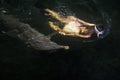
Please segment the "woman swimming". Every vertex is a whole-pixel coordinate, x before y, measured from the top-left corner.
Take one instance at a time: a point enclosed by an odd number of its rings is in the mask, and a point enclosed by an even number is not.
[[[50,15],[57,20],[65,24],[63,28],[62,29],[58,26],[53,23],[54,22],[49,21],[49,24],[52,29],[59,32],[59,34],[67,36],[71,36],[84,38],[88,38],[92,37],[93,34],[96,34],[98,38],[102,38],[100,37],[105,33],[104,26],[100,25],[98,25],[91,23],[86,22],[73,16],[68,16],[65,18],[61,16],[56,12],[47,8],[47,9],[44,10],[50,14],[48,15]]]
[[[83,38],[91,38],[93,34],[97,34],[95,35],[99,38],[103,38],[101,37],[105,34],[105,30],[103,26],[102,25],[98,25],[84,21],[73,16],[70,16],[64,17],[60,15],[56,12],[47,8],[44,8],[44,9],[49,15],[62,23],[64,23],[65,24],[63,28],[60,28],[57,24],[56,26],[53,22],[49,21],[49,24],[52,29],[56,31],[60,34],[66,36],[80,37]]]

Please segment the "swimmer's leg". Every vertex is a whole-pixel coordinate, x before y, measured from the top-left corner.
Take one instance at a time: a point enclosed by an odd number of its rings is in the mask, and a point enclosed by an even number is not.
[[[56,25],[55,26],[53,22],[49,21],[49,24],[50,26],[53,30],[58,31],[56,32],[62,35],[67,35],[65,31],[64,31],[60,28],[58,28],[60,27]],[[54,34],[53,32],[52,36]]]
[[[60,27],[56,25],[55,26],[53,22],[49,21],[49,24],[52,29],[56,31],[61,31],[63,29],[60,28],[58,28]]]
[[[44,10],[50,14],[48,15],[50,15],[54,18],[58,20],[63,23],[67,23],[66,22],[67,19],[61,16],[56,12],[47,8]]]

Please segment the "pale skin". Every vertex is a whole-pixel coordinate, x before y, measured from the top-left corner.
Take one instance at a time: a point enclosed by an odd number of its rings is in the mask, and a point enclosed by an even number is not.
[[[73,16],[67,16],[67,18],[65,18],[60,15],[56,12],[49,9],[45,9],[45,11],[49,13],[49,15],[50,15],[54,18],[62,23],[64,23],[65,24],[63,28],[62,29],[58,26],[53,23],[54,22],[49,21],[49,24],[52,29],[56,31],[60,34],[66,36],[80,37],[83,38],[90,38],[91,37],[94,32],[95,34],[94,27],[96,24],[90,23],[87,22],[77,18]]]

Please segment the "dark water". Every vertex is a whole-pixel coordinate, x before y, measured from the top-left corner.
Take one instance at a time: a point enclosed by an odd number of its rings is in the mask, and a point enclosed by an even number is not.
[[[83,19],[87,20],[91,22],[101,22],[110,27],[110,32],[105,38],[100,40],[96,40],[92,42],[84,42],[83,40],[74,38],[65,37],[58,35],[53,37],[52,40],[53,40],[59,44],[70,45],[71,49],[67,51],[48,52],[37,52],[33,50],[30,49],[20,41],[14,38],[4,35],[0,35],[0,71],[2,74],[1,80],[15,79],[16,80],[25,80],[29,79],[31,80],[35,79],[46,80],[61,80],[65,79],[70,80],[107,80],[105,79],[114,80],[120,80],[120,74],[119,76],[120,70],[120,51],[119,53],[120,47],[120,34],[119,29],[120,31],[119,22],[119,17],[120,11],[119,13],[120,8],[118,0],[92,0],[98,5],[95,7],[91,0],[40,0],[42,4],[46,6],[59,12],[63,15],[71,15],[71,14]],[[41,12],[36,8],[34,7],[34,3],[38,0],[1,0],[0,11],[2,11],[6,13],[7,14],[12,14],[19,18],[22,22],[28,23],[36,29],[42,33],[46,34],[46,35],[51,33],[53,32],[49,27],[47,21],[48,21],[48,17],[47,17]],[[101,13],[105,13],[110,17],[103,20]],[[98,8],[102,12],[100,13],[98,12]],[[110,24],[106,22],[111,20]]]

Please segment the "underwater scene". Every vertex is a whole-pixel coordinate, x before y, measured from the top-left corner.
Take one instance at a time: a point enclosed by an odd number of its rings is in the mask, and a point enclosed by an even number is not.
[[[2,75],[1,80],[6,80],[10,79],[15,80],[33,80],[37,79],[44,80],[109,80],[120,80],[120,36],[119,17],[120,11],[119,0],[62,0],[0,0],[0,71]]]

